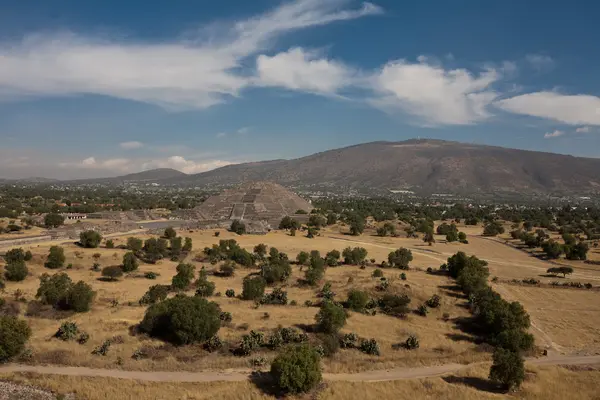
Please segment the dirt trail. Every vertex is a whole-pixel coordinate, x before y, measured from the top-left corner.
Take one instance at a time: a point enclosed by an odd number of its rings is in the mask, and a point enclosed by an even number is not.
[[[213,371],[201,372],[134,371],[115,369],[95,369],[83,367],[46,366],[10,364],[0,367],[0,374],[4,374],[28,372],[42,374],[47,374],[92,377],[103,377],[158,382],[204,382],[227,381],[244,381],[250,378],[252,370],[231,369],[217,372]],[[460,371],[476,364],[447,364],[445,365],[410,368],[400,368],[385,370],[368,371],[350,374],[323,374],[324,380],[335,381],[372,382],[435,377]],[[591,365],[600,363],[600,355],[594,356],[558,356],[528,359],[527,363],[537,365]]]

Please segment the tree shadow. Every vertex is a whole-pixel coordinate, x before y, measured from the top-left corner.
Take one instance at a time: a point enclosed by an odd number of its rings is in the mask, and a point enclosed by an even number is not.
[[[277,398],[283,398],[285,395],[275,382],[271,374],[267,372],[257,371],[253,371],[250,376],[249,379],[263,394]]]
[[[478,390],[493,393],[505,393],[498,386],[489,380],[477,377],[461,377],[452,375],[452,376],[441,377],[444,381],[450,384],[455,384],[468,386]]]
[[[460,286],[456,285],[438,285],[438,288],[456,292],[458,292],[462,293]]]
[[[444,335],[451,340],[457,342],[468,342],[472,343],[477,344],[481,343],[481,339],[471,335],[468,335],[460,333],[448,333]]]
[[[296,324],[293,326],[305,332],[306,333],[314,333],[316,332],[316,328],[314,325],[304,324]]]

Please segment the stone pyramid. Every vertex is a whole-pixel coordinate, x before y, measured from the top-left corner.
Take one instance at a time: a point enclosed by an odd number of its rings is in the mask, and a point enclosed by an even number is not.
[[[294,217],[299,209],[309,214],[313,208],[310,203],[282,186],[271,182],[252,182],[243,184],[236,188],[226,190],[221,194],[210,197],[194,210],[204,219],[221,221],[226,220],[259,221],[266,221],[272,228],[276,228],[283,217],[289,215]]]

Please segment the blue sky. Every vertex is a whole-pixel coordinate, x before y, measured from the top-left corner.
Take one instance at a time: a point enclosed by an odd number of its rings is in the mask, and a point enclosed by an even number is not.
[[[39,176],[63,178],[109,176],[158,167],[172,167],[192,174],[236,162],[295,157],[362,142],[426,137],[595,157],[600,157],[600,56],[598,50],[600,5],[592,1],[418,1],[375,0],[369,3],[351,0],[265,0],[77,1],[68,0],[13,2],[0,0],[0,178]]]

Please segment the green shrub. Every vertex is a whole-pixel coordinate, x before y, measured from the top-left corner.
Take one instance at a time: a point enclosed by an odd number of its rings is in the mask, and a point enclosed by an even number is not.
[[[143,240],[135,237],[129,237],[127,240],[127,248],[132,251],[135,252],[142,250],[143,246]]]
[[[182,345],[206,341],[217,333],[221,325],[220,315],[221,311],[218,305],[213,302],[209,302],[203,297],[178,295],[174,297],[152,305],[147,310],[144,317],[139,326],[140,330],[152,336],[177,345]]]
[[[92,352],[93,355],[98,355],[105,356],[107,355],[111,345],[111,340],[109,339],[104,341],[101,345],[95,348]]]
[[[246,227],[244,223],[238,220],[234,220],[231,225],[230,227],[230,231],[235,233],[239,235],[242,235],[246,233]]]
[[[41,303],[58,307],[60,302],[65,299],[73,284],[69,276],[65,273],[60,273],[51,276],[47,274],[43,274],[40,278],[40,285],[35,297],[40,299]]]
[[[29,271],[24,261],[18,261],[16,262],[11,262],[5,266],[5,278],[9,281],[23,281],[27,276]]]
[[[317,324],[317,330],[324,333],[331,334],[337,333],[346,323],[346,315],[343,308],[329,301],[325,301],[322,305],[319,311],[315,317]]]
[[[252,330],[249,334],[243,335],[242,340],[239,347],[236,351],[236,354],[242,356],[248,356],[254,351],[258,350],[262,346],[264,345],[264,337],[263,333]]]
[[[83,345],[83,344],[87,343],[90,337],[88,333],[84,332],[82,332],[77,339],[77,341],[78,343]]]
[[[108,249],[113,249],[115,247],[114,242],[112,239],[110,239],[106,241],[105,246]]]
[[[128,252],[123,256],[122,267],[123,272],[131,272],[137,270],[139,265],[138,262],[137,258],[133,252]]]
[[[242,295],[242,299],[247,300],[255,300],[260,299],[263,297],[266,285],[265,279],[261,276],[249,276],[245,278],[244,277]]]
[[[169,286],[165,285],[152,285],[139,301],[140,305],[148,305],[157,303],[166,299],[169,291]]]
[[[340,347],[340,341],[337,334],[325,334],[319,336],[320,344],[323,349],[323,356],[330,357],[337,353]]]
[[[219,275],[225,277],[230,277],[234,275],[235,271],[235,263],[229,260],[227,261],[219,267]]]
[[[398,295],[388,294],[384,294],[382,298],[379,301],[379,305],[382,311],[386,314],[402,318],[405,317],[408,312],[408,305],[411,300],[406,294]]]
[[[11,263],[27,261],[25,258],[25,254],[22,248],[14,248],[12,249],[7,251],[5,255],[4,254],[4,259],[7,264],[11,264]],[[31,254],[31,252],[28,253]]]
[[[407,280],[407,277],[406,272],[405,274],[404,272],[400,274],[400,279],[403,280]]]
[[[121,267],[119,266],[108,266],[103,268],[101,273],[103,277],[111,281],[115,281],[119,279],[118,278],[123,276],[123,271]]]
[[[512,351],[497,347],[493,354],[493,363],[491,367],[489,377],[492,381],[502,385],[505,390],[512,390],[518,388],[524,380],[525,378],[524,360],[520,354]]]
[[[358,265],[365,260],[368,254],[367,250],[361,247],[357,247],[353,248],[348,247],[343,250],[342,255],[345,264],[354,265]]]
[[[144,274],[144,277],[147,279],[154,280],[156,279],[158,275],[154,272],[150,271]]]
[[[383,277],[383,271],[380,269],[375,269],[372,274],[372,277],[377,278]]]
[[[375,355],[379,356],[380,354],[380,349],[378,344],[376,340],[375,339],[371,339],[369,340],[362,340],[359,345],[358,349],[362,352],[371,355]]]
[[[343,348],[355,348],[357,342],[359,338],[357,337],[359,336],[354,333],[349,333],[344,335],[340,341],[340,346]]]
[[[225,293],[225,294],[228,298],[232,298],[235,297],[235,291],[232,289],[227,289]]]
[[[55,269],[63,267],[66,259],[64,253],[64,249],[59,246],[52,246],[50,248],[46,263],[45,262],[45,267],[51,269]]]
[[[534,344],[534,338],[532,334],[525,332],[520,329],[509,329],[500,332],[494,339],[493,342],[496,346],[515,352],[525,351],[533,349]]]
[[[307,265],[310,258],[310,254],[309,253],[305,251],[302,251],[298,253],[296,257],[296,260],[299,265]]]
[[[167,227],[164,232],[164,237],[168,239],[172,239],[176,237],[178,235],[173,227]]]
[[[90,310],[95,294],[91,286],[82,281],[79,281],[71,287],[66,296],[64,303],[61,307],[78,312],[86,312]]]
[[[232,322],[232,314],[229,312],[221,312],[219,317],[222,322],[227,323]]]
[[[366,292],[354,289],[352,289],[348,294],[348,298],[346,304],[348,308],[354,311],[360,312],[364,311],[369,301],[369,296]]]
[[[0,315],[0,363],[6,362],[22,352],[31,334],[31,330],[26,321],[20,320],[14,316]]]
[[[412,335],[410,335],[407,339],[404,345],[405,348],[409,350],[411,350],[419,348],[420,344],[418,339],[416,336]]]
[[[200,277],[196,282],[196,296],[204,297],[208,297],[213,295],[215,288],[215,284],[212,282],[208,281],[205,277]]]
[[[426,305],[424,303],[417,308],[417,314],[421,315],[422,316],[427,316],[427,315],[429,311]]]
[[[185,264],[181,263],[176,268],[177,273],[172,279],[172,288],[179,290],[186,290],[191,284],[195,274],[195,267],[191,264]]]
[[[100,244],[102,240],[102,236],[99,232],[92,230],[88,230],[80,233],[80,239],[79,243],[85,248],[97,248]]]
[[[320,362],[320,357],[312,347],[308,345],[300,345],[287,348],[277,356],[271,365],[271,374],[279,388],[283,391],[289,393],[302,393],[307,392],[316,387],[322,381],[322,376]]]
[[[388,262],[390,266],[402,269],[409,269],[409,264],[413,259],[411,250],[404,248],[400,248],[388,254]]]
[[[287,297],[287,292],[282,290],[281,288],[274,288],[272,292],[264,295],[261,300],[261,304],[285,305],[288,303]]]
[[[218,336],[215,335],[208,339],[204,344],[204,348],[209,352],[214,352],[222,348],[223,344],[221,340]]]
[[[61,325],[55,334],[54,337],[61,340],[65,341],[74,340],[79,333],[79,329],[76,323],[68,321],[61,324]]]
[[[426,305],[431,308],[438,308],[441,304],[441,297],[438,295],[434,295],[429,299],[427,300]]]
[[[320,297],[327,300],[332,300],[335,296],[335,292],[331,291],[332,286],[330,282],[327,282],[323,287],[318,294],[318,297]]]

